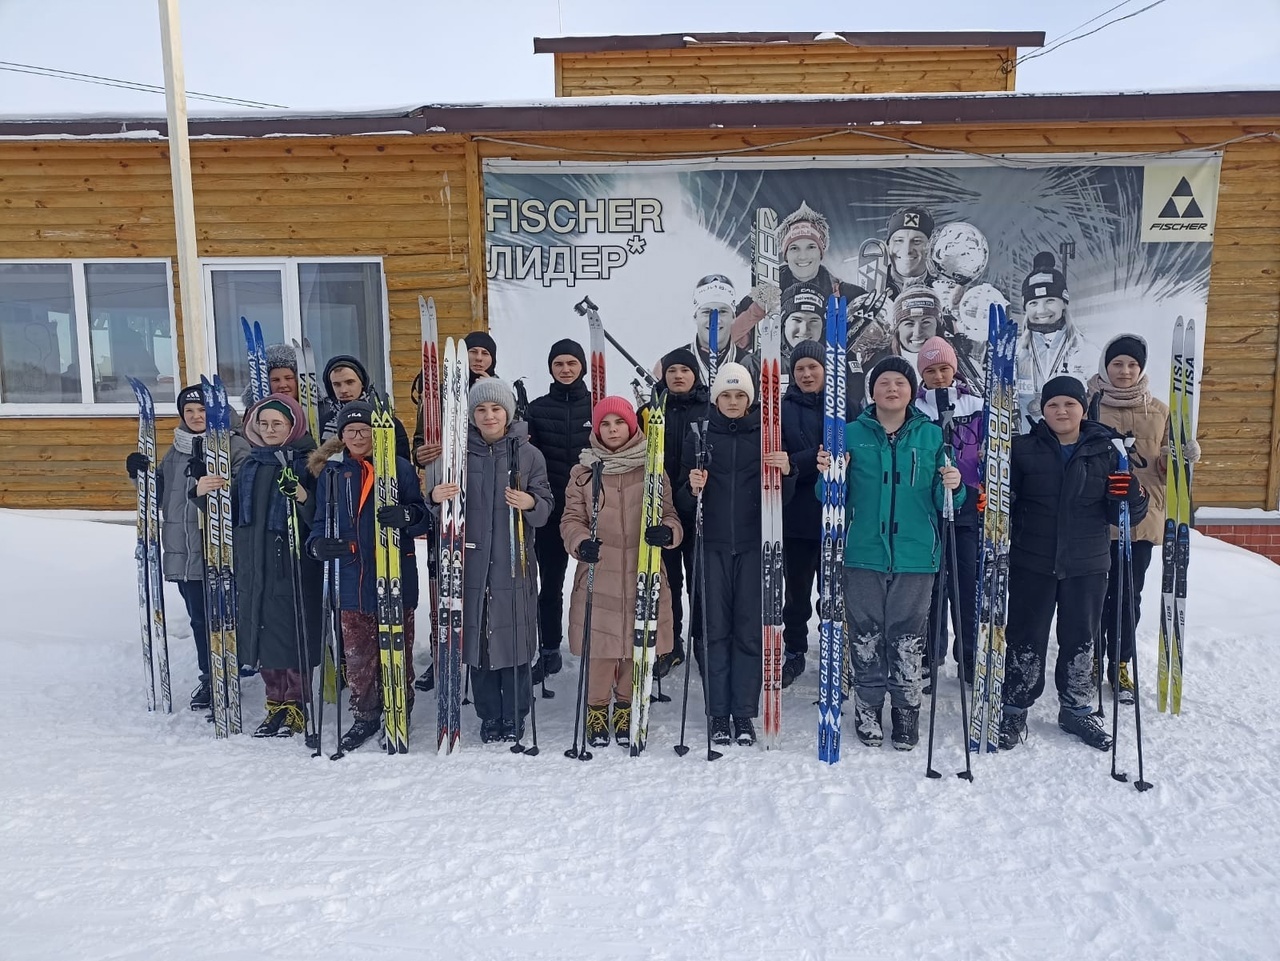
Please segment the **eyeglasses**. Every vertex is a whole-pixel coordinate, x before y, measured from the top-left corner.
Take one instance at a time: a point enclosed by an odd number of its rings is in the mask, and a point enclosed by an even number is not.
[[[367,437],[371,435],[371,428],[367,427],[349,427],[343,430],[343,436],[349,436],[355,438]]]

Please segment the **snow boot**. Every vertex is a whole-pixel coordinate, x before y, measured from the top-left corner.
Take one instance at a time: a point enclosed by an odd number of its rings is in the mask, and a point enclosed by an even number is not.
[[[434,664],[429,664],[426,669],[415,681],[414,686],[417,691],[428,692],[434,689],[435,683],[435,677]]]
[[[253,736],[257,738],[263,738],[279,736],[281,728],[285,721],[287,704],[268,700],[266,704],[267,716],[254,732]]]
[[[861,743],[869,747],[880,747],[883,741],[882,716],[882,707],[873,708],[860,704],[855,700],[854,712],[855,732]]]
[[[787,688],[804,672],[806,664],[804,652],[788,652],[783,663],[781,682],[782,688]]]
[[[615,703],[612,715],[613,738],[620,747],[629,748],[630,744],[631,705]]]
[[[1118,699],[1120,704],[1127,705],[1133,705],[1135,701],[1135,693],[1134,686],[1127,661],[1119,664],[1118,675]],[[1116,683],[1113,678],[1113,687]]]
[[[1113,741],[1093,714],[1076,714],[1063,707],[1059,712],[1058,723],[1061,730],[1077,737],[1093,748],[1102,751],[1110,750]]]
[[[1020,743],[1025,741],[1027,736],[1026,727],[1026,713],[1021,711],[1013,712],[1007,711],[1002,714],[999,725],[999,748],[1005,751],[1014,749]]]
[[[524,732],[524,725],[523,718],[517,721],[512,721],[504,719],[501,722],[501,731],[500,740],[510,742],[518,742],[522,740]]]
[[[745,717],[736,717],[732,719],[734,739],[737,744],[744,746],[753,746],[756,742],[756,734],[752,719]]]
[[[306,721],[301,704],[297,702],[287,702],[283,705],[284,711],[283,721],[276,733],[276,736],[286,737],[305,731]]]
[[[608,710],[608,705],[588,705],[586,717],[586,735],[589,746],[597,748],[608,746],[610,740]]]
[[[730,718],[726,716],[713,716],[711,720],[711,737],[714,744],[723,746],[731,743],[730,724]]]
[[[363,717],[357,716],[353,724],[340,740],[340,750],[344,753],[353,752],[368,740],[381,732],[382,728],[382,720],[375,716],[369,716]]]
[[[892,743],[894,748],[901,751],[911,750],[919,741],[918,726],[919,710],[914,708],[891,708],[892,734]]]
[[[480,738],[482,743],[493,743],[499,741],[502,736],[502,720],[496,720],[482,719],[480,727]]]
[[[190,698],[189,709],[193,711],[209,710],[212,703],[211,681],[208,675],[201,675],[198,687],[192,691]]]

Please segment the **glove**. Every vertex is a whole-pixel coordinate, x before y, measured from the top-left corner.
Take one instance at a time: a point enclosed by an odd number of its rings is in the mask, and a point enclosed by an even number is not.
[[[299,479],[290,471],[286,471],[281,474],[278,483],[278,487],[281,493],[292,499],[296,499],[297,492],[299,484]]]
[[[1131,474],[1127,472],[1116,472],[1109,475],[1107,479],[1107,498],[1114,501],[1126,501],[1130,496],[1132,491],[1137,485]]]
[[[647,545],[654,547],[663,548],[668,547],[672,544],[674,537],[671,528],[662,524],[649,526],[644,533],[644,540]]]
[[[321,537],[312,543],[311,553],[317,560],[326,561],[339,559],[350,556],[356,552],[354,543],[340,538]]]
[[[193,456],[189,459],[186,471],[186,476],[197,481],[208,474],[207,467],[203,456]]]
[[[579,544],[576,552],[579,560],[593,564],[599,561],[602,542],[597,539],[588,539]]]
[[[976,510],[980,513],[984,513],[987,505],[987,498],[985,488],[985,486],[980,484],[977,489],[978,493],[976,504]]]
[[[148,457],[140,452],[132,452],[126,458],[125,464],[128,475],[131,480],[136,480],[139,473],[146,471],[149,465]]]
[[[403,505],[393,504],[379,508],[376,515],[378,523],[386,528],[405,529],[421,521],[421,509],[416,505]]]

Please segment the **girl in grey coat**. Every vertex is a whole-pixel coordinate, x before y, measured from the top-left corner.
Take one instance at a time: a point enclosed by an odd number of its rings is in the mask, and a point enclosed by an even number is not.
[[[464,560],[463,659],[470,669],[472,695],[481,724],[481,741],[520,740],[531,697],[531,666],[538,648],[537,575],[533,531],[547,522],[554,505],[543,455],[528,442],[527,424],[515,421],[515,396],[509,384],[496,378],[479,379],[467,395],[470,418],[467,442],[466,509],[466,548]],[[524,529],[523,563],[517,558],[513,577],[509,518],[511,507],[520,510]],[[431,491],[431,500],[436,507],[459,492],[456,484],[437,484]],[[513,459],[520,476],[518,490],[509,485],[509,472]]]

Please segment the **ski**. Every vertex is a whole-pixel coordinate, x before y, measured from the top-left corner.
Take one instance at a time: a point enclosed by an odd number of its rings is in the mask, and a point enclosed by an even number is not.
[[[156,703],[150,589],[151,584],[148,522],[149,510],[149,488],[146,472],[136,478],[136,535],[135,558],[137,566],[139,621],[143,657],[145,698],[148,712],[156,711]],[[130,377],[129,382],[139,406],[137,451],[145,457],[149,448],[154,446],[154,412],[149,406],[149,394],[144,396],[145,386]]]
[[[714,386],[715,380],[719,365],[719,309],[710,310],[708,346],[709,344],[708,371],[708,387]]]
[[[843,650],[845,641],[843,580],[846,490],[845,438],[847,375],[846,355],[847,301],[833,296],[828,299],[825,328],[824,432],[823,447],[831,454],[831,465],[823,475],[822,528],[819,576],[820,633],[818,755],[820,760],[833,765],[840,760]]]
[[[980,592],[977,649],[969,728],[970,750],[997,752],[1002,703],[1009,554],[1011,492],[1010,487],[1010,453],[1017,403],[1014,375],[1014,356],[1017,340],[1017,325],[1008,319],[1003,306],[992,304],[989,313],[989,339],[986,363],[987,406],[985,418],[984,485],[986,496],[978,574]]]
[[[1178,506],[1180,483],[1177,442],[1179,433],[1182,396],[1185,325],[1183,318],[1178,315],[1173,329],[1171,351],[1166,479],[1167,487],[1166,508],[1162,544],[1162,576],[1161,589],[1162,603],[1157,664],[1157,704],[1159,711],[1165,712],[1168,706],[1170,655],[1174,639],[1176,610],[1174,599],[1176,572],[1176,545]]]
[[[636,604],[634,626],[632,704],[630,732],[630,756],[639,756],[646,747],[658,629],[662,572],[661,549],[645,543],[643,534],[646,528],[662,524],[665,432],[665,392],[650,405],[646,430],[646,466],[637,575]]]
[[[233,555],[233,533],[234,525],[231,490],[231,419],[232,409],[221,377],[215,374],[212,383],[218,409],[217,431],[217,475],[227,480],[222,489],[212,495],[218,501],[220,518],[220,556],[218,568],[220,585],[219,589],[223,602],[223,652],[228,730],[230,734],[242,733],[242,717],[237,635],[238,614]]]
[[[255,322],[251,325],[247,318],[241,316],[242,330],[246,343],[249,374],[249,385],[252,401],[256,402],[270,393],[270,386],[265,347],[260,323]]]
[[[888,284],[889,258],[887,246],[884,242],[876,238],[869,238],[862,243],[859,249],[857,274],[858,282],[867,292],[879,296],[886,291]]]
[[[294,338],[292,345],[298,365],[298,380],[299,402],[306,416],[308,431],[318,445],[321,441],[318,408],[319,401],[318,384],[318,377],[315,366],[314,358],[309,339],[305,339],[300,343]]]
[[[160,704],[165,713],[172,713],[172,699],[164,604],[164,581],[161,556],[156,443],[154,402],[149,389],[140,381],[130,378],[130,383],[139,402],[141,427],[139,439],[148,464],[144,477],[140,479],[146,486],[145,509],[145,559],[150,628],[150,653],[154,658],[154,671],[149,670],[159,682]],[[149,705],[153,704],[154,692],[149,699]]]
[[[1192,468],[1188,454],[1189,443],[1194,439],[1193,408],[1196,357],[1195,322],[1178,317],[1174,329],[1172,349],[1168,451],[1166,475],[1168,488],[1162,555],[1162,615],[1157,673],[1157,705],[1159,710],[1180,714],[1182,689],[1182,659],[1186,624],[1185,608],[1192,522]]]
[[[407,685],[401,574],[400,531],[375,521],[375,583],[377,602],[378,637],[383,699],[385,749],[389,754],[408,753]],[[373,417],[374,494],[375,512],[398,501],[394,418],[384,398],[375,398]]]
[[[440,369],[438,351],[438,325],[434,298],[418,297],[422,345],[422,384],[420,398],[422,410],[423,444],[432,448],[441,444],[441,414]]]
[[[467,409],[466,403],[467,359],[465,343],[448,338],[444,350],[441,482],[457,484],[461,490],[458,495],[440,505],[438,576],[440,585],[437,612],[436,684],[437,704],[437,750],[449,753],[457,749],[460,737],[462,690],[463,586],[463,568],[465,549],[465,512]]]
[[[607,396],[606,355],[606,340],[602,319],[592,304],[585,312],[587,317],[589,330],[590,366],[590,382],[593,407]]]
[[[226,646],[225,639],[227,607],[221,575],[223,526],[221,512],[222,502],[217,492],[211,492],[206,498],[204,517],[205,591],[207,619],[209,630],[209,653],[214,731],[216,738],[226,738],[230,732],[227,704]],[[221,438],[220,433],[222,411],[212,382],[202,376],[201,383],[206,410],[206,427],[204,443],[204,462],[207,476],[221,477],[219,462]]]

